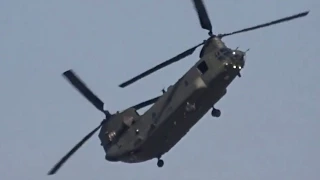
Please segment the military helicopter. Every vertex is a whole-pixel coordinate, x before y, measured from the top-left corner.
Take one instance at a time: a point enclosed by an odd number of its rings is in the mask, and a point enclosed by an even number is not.
[[[215,117],[220,117],[221,112],[213,106],[227,93],[227,87],[237,76],[241,76],[240,71],[244,68],[246,51],[228,48],[222,40],[223,37],[260,28],[302,17],[308,15],[308,11],[260,25],[229,33],[214,35],[212,31],[212,26],[203,3],[201,0],[192,0],[198,15],[200,22],[202,28],[208,30],[209,38],[201,43],[174,57],[119,85],[123,88],[156,71],[162,68],[180,60],[192,54],[198,46],[203,45],[200,54],[200,58],[175,84],[168,87],[167,91],[163,91],[162,95],[127,109],[127,110],[113,114],[103,110],[103,103],[70,71],[63,73],[75,87],[106,116],[99,126],[82,139],[72,150],[59,161],[48,174],[54,174],[70,156],[84,144],[94,133],[100,129],[99,138],[106,154],[105,160],[115,162],[138,163],[157,158],[157,167],[161,167],[165,164],[161,157],[177,144],[200,119],[212,108],[211,115]],[[152,104],[153,105],[140,116],[136,110]]]

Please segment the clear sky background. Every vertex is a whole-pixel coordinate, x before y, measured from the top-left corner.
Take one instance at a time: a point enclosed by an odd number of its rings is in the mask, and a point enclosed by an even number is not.
[[[200,48],[190,57],[150,76],[125,89],[117,88],[119,83],[185,50],[207,38],[207,31],[202,30],[191,1],[175,0],[116,0],[59,0],[53,1],[27,0],[1,0],[0,5],[0,110],[0,180],[7,180],[68,180],[72,179],[85,180],[127,179],[140,180],[187,179],[246,180],[303,180],[320,180],[320,131],[320,115],[319,34],[320,0],[223,0],[205,1],[214,29],[215,33],[229,32],[307,10],[312,10],[307,17],[279,25],[233,36],[223,39],[231,49],[240,46],[241,50],[251,49],[247,56],[247,63],[242,72],[243,77],[234,81],[228,89],[228,94],[216,105],[222,112],[222,117],[218,119],[214,118],[208,113],[172,150],[163,157],[165,164],[161,170],[156,165],[156,160],[138,164],[112,163],[104,160],[104,153],[96,135],[74,155],[55,176],[48,177],[46,173],[70,148],[102,120],[103,115],[90,104],[61,77],[61,72],[71,68],[105,101],[105,107],[113,112],[123,109],[144,100],[161,94],[161,89],[172,84],[197,61]]]

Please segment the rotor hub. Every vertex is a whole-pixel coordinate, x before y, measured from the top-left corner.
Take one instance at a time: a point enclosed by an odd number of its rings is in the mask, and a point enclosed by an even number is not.
[[[111,115],[111,113],[107,110],[105,110],[103,111],[106,117],[107,120]]]

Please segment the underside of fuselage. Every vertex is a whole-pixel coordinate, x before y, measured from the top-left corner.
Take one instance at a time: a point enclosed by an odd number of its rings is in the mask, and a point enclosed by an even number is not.
[[[183,101],[181,101],[179,105],[175,104],[176,108],[173,107],[173,109],[171,113],[167,111],[159,117],[159,122],[151,133],[147,135],[141,144],[134,148],[116,155],[108,156],[108,149],[106,149],[106,159],[110,161],[120,161],[128,163],[136,163],[146,161],[154,158],[158,158],[167,152],[179,142],[190,130],[226,93],[228,85],[231,83],[238,74],[240,70],[231,66],[227,66],[224,62],[218,62],[219,66],[214,66],[210,73],[214,75],[210,81],[204,81],[200,75],[191,83],[196,84],[191,92],[187,90]],[[177,92],[183,92],[183,77],[182,80],[173,87],[174,91],[168,92],[172,94],[163,97],[173,97],[166,106],[166,108],[172,106],[172,102],[176,102],[175,98],[177,98]],[[187,104],[195,105],[195,109],[191,111],[187,111]],[[182,98],[179,94],[178,97]]]
[[[206,87],[198,89],[179,106],[179,108],[166,119],[165,122],[158,126],[156,129],[140,147],[140,151],[136,153],[131,155],[130,162],[141,162],[160,157],[166,153],[178,143],[190,130],[194,126],[227,92],[226,88],[237,75],[237,71],[232,70],[230,71],[226,71],[218,75],[209,87]],[[190,112],[186,110],[187,103],[193,103],[195,106],[195,110]]]

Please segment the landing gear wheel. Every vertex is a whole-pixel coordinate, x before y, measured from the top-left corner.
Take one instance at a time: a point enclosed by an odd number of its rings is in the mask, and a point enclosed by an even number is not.
[[[159,159],[157,163],[157,165],[159,168],[163,167],[164,163],[164,161],[163,160]]]
[[[211,115],[214,117],[220,117],[221,115],[221,111],[217,109],[213,108],[211,112]]]

